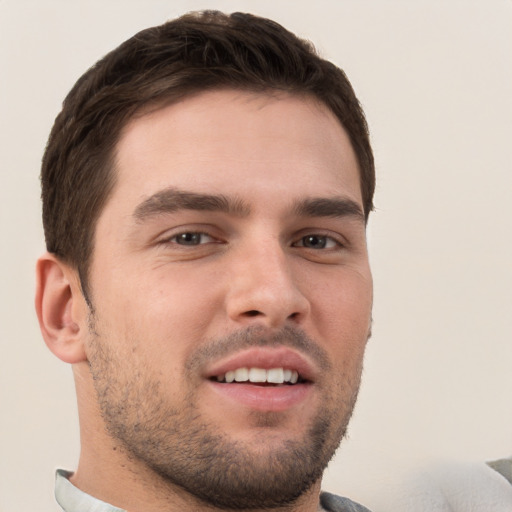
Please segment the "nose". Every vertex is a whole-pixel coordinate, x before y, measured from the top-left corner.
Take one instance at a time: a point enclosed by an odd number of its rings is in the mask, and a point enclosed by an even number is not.
[[[278,242],[264,246],[252,249],[237,255],[237,260],[231,267],[229,289],[226,306],[228,317],[240,325],[247,326],[253,324],[257,324],[272,328],[278,328],[290,322],[301,324],[307,317],[310,311],[310,302],[299,286],[298,277],[293,267],[293,263]]]

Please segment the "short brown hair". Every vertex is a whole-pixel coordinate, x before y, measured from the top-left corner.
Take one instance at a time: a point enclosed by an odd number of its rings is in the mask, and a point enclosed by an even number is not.
[[[200,91],[223,88],[263,91],[283,91],[314,96],[328,106],[347,131],[358,160],[363,204],[366,217],[373,208],[375,181],[374,163],[364,113],[344,72],[331,63],[319,57],[310,43],[299,38],[271,20],[242,13],[224,14],[214,10],[188,14],[159,26],[141,31],[101,59],[79,79],[64,101],[62,110],[55,120],[43,159],[41,172],[44,226],[47,250],[78,269],[84,295],[87,300],[87,275],[93,249],[95,225],[115,183],[114,151],[120,132],[130,118],[143,107],[163,105]]]

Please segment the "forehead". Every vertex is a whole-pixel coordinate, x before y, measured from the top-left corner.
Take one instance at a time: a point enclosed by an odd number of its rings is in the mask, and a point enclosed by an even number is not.
[[[314,188],[316,195],[340,193],[351,195],[353,200],[361,202],[357,160],[347,135],[338,120],[326,106],[312,97],[296,96],[284,93],[272,94],[223,90],[202,93],[162,108],[135,117],[123,129],[116,150],[117,185],[113,195],[116,200],[137,202],[161,189],[171,186],[204,193],[236,194],[265,189],[274,194],[280,188],[285,195],[293,195],[295,189]]]

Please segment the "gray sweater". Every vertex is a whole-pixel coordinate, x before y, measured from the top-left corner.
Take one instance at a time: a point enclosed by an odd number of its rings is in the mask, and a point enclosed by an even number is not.
[[[335,495],[329,493],[323,492],[320,496],[320,504],[326,511],[331,512],[371,512],[367,508],[346,498]]]

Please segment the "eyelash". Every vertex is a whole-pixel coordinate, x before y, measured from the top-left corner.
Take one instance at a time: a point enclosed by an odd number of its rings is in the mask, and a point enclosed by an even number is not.
[[[313,250],[330,250],[343,247],[344,245],[334,237],[321,233],[310,233],[300,237],[298,240],[292,243],[292,247],[302,247]],[[175,244],[181,246],[195,247],[208,244],[209,243],[222,243],[210,234],[198,231],[183,231],[172,236],[162,241],[161,244]],[[210,241],[202,243],[198,241],[198,237],[202,238],[206,237],[210,239]],[[320,247],[308,247],[307,243],[317,243],[320,242]],[[181,236],[181,240],[186,243],[179,242]]]
[[[296,242],[291,246],[298,247],[303,247],[314,250],[318,250],[323,249],[328,250],[342,247],[341,243],[333,237],[325,234],[319,233],[312,233],[301,237],[298,242]],[[320,247],[307,247],[304,242],[309,238],[309,242],[319,241],[319,240],[323,241],[323,245]]]
[[[166,243],[170,243],[168,242],[174,243],[178,245],[188,246],[192,246],[205,245],[200,243],[186,243],[188,240],[185,240],[185,237],[207,237],[212,240],[216,240],[212,236],[207,233],[201,232],[189,231],[185,231],[172,236],[162,242]],[[181,237],[184,243],[181,243],[177,240]]]

